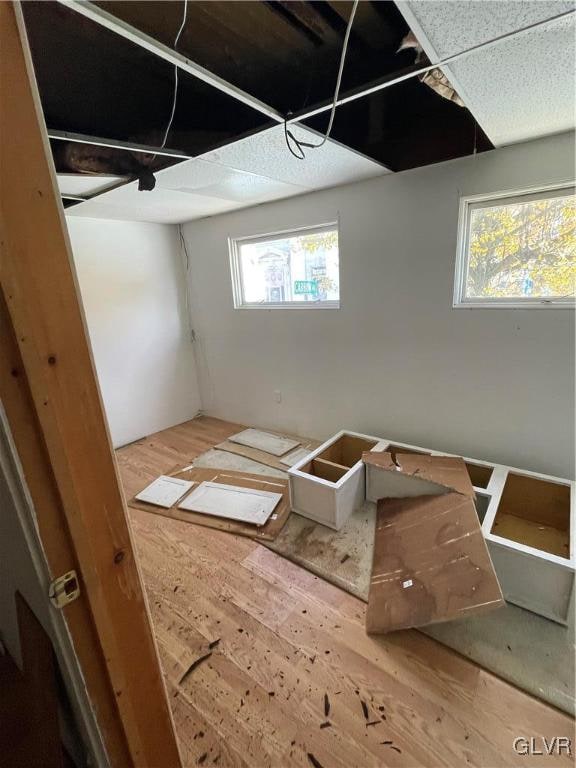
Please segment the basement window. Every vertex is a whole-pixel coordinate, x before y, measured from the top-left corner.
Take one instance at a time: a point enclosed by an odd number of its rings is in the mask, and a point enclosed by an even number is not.
[[[461,199],[454,297],[454,307],[554,307],[574,307],[576,284],[576,199],[574,185],[566,185],[508,193],[502,193],[488,197],[470,197]]]
[[[334,223],[255,237],[229,239],[234,304],[234,308],[340,308],[338,226]]]

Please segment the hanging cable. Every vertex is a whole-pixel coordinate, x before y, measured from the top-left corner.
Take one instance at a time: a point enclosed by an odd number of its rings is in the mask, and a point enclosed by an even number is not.
[[[290,112],[284,122],[285,141],[291,154],[298,159],[303,160],[306,156],[303,148],[309,148],[313,149],[322,147],[329,138],[333,125],[336,110],[348,45],[350,35],[359,0],[354,0],[354,2],[347,26],[343,44],[331,111],[327,129],[320,142],[316,143],[307,142],[297,139],[295,135],[288,129],[287,121],[291,114]],[[292,141],[296,150],[292,147],[290,142]]]
[[[176,64],[174,67],[174,87],[172,107],[168,124],[165,132],[163,141],[160,148],[162,149],[165,147],[172,124],[174,118],[177,101],[179,74],[179,68]],[[184,0],[184,6],[182,22],[175,38],[173,47],[176,49],[179,39],[186,23],[188,0]]]

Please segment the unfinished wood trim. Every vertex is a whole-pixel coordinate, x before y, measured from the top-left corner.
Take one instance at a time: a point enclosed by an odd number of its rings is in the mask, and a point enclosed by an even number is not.
[[[14,443],[34,508],[35,520],[49,571],[52,578],[73,569],[79,570],[68,528],[33,405],[21,357],[10,321],[3,295],[0,289],[0,399],[5,410]],[[112,686],[88,602],[79,598],[67,606],[64,616],[91,700],[111,765],[132,765]]]
[[[115,695],[131,763],[140,766],[181,766],[180,759],[146,602],[132,544],[123,496],[120,488],[77,289],[75,273],[58,193],[20,9],[12,3],[0,3],[0,107],[2,138],[0,156],[3,186],[0,190],[0,283],[22,361],[22,375],[26,378],[57,491],[62,507],[81,580],[82,596],[92,615],[110,684]],[[22,423],[13,410],[8,415],[11,431],[22,438],[30,424]],[[27,479],[38,472],[29,455],[20,456]],[[45,547],[46,527],[39,524],[40,536]]]
[[[319,458],[312,459],[309,473],[317,477],[320,477],[332,483],[338,483],[350,470],[350,468],[318,457]]]

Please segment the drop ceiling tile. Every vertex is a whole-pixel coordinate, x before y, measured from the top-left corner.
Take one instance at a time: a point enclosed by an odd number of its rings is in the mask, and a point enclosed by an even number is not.
[[[203,159],[235,170],[247,172],[311,190],[343,184],[384,174],[390,172],[387,168],[333,141],[328,141],[319,149],[306,149],[306,158],[301,160],[294,157],[286,145],[283,126],[279,125],[204,155]],[[297,138],[309,142],[316,143],[320,140],[317,134],[299,125],[293,125],[291,130]]]
[[[96,176],[76,174],[58,174],[57,177],[60,193],[64,196],[87,196],[95,194],[104,190],[122,181],[122,177],[114,176],[106,176],[100,175]]]
[[[252,173],[237,170],[201,159],[195,159],[170,168],[157,175],[157,182],[160,187],[184,193],[193,193],[230,201],[247,204],[289,196],[307,191],[305,188]]]
[[[130,183],[75,206],[69,215],[81,217],[106,218],[164,223],[179,223],[216,214],[259,203],[292,196],[306,192],[304,188],[247,173],[234,171],[220,165],[194,159],[157,173],[157,186],[153,191],[139,192],[136,183]]]
[[[138,192],[137,184],[133,183],[107,193],[73,207],[67,214],[75,217],[104,218],[161,223],[178,223],[197,218],[227,211],[239,207],[237,203],[197,194],[174,191],[157,186],[153,191]]]
[[[432,61],[438,60],[542,21],[548,22],[473,53],[443,67],[450,81],[493,144],[499,146],[571,130],[575,125],[575,110],[576,34],[574,13],[559,19],[553,17],[574,10],[573,0],[448,0],[403,0],[398,6]]]
[[[180,223],[240,208],[302,194],[312,190],[389,173],[386,168],[335,142],[327,142],[321,149],[308,151],[308,157],[303,161],[293,158],[284,142],[283,126],[279,126],[207,154],[160,171],[156,174],[157,184],[154,191],[139,193],[136,183],[127,184],[76,206],[66,215],[82,217],[107,218],[165,223]],[[306,140],[318,140],[317,134],[296,125],[296,134]]]
[[[402,0],[397,4],[405,19],[422,44],[431,61],[437,61],[498,37],[574,9],[574,0]]]
[[[575,87],[576,83],[576,16],[572,15],[544,27],[540,27],[488,49],[455,62],[446,69],[447,74],[495,146],[528,140],[550,134],[574,130],[576,109]]]

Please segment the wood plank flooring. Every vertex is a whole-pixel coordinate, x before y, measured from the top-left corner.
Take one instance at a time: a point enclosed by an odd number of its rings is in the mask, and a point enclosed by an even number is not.
[[[534,699],[417,631],[403,631],[381,638],[368,637],[364,631],[365,604],[249,539],[135,510],[129,511],[182,753],[186,766],[301,766],[305,768],[365,768],[429,766],[570,766],[574,759],[566,754],[530,756],[516,754],[513,747],[515,737],[535,737],[540,753],[545,751],[541,737],[574,736],[574,720]],[[241,428],[238,424],[202,417],[159,433],[116,451],[127,498],[176,464],[189,461]]]

